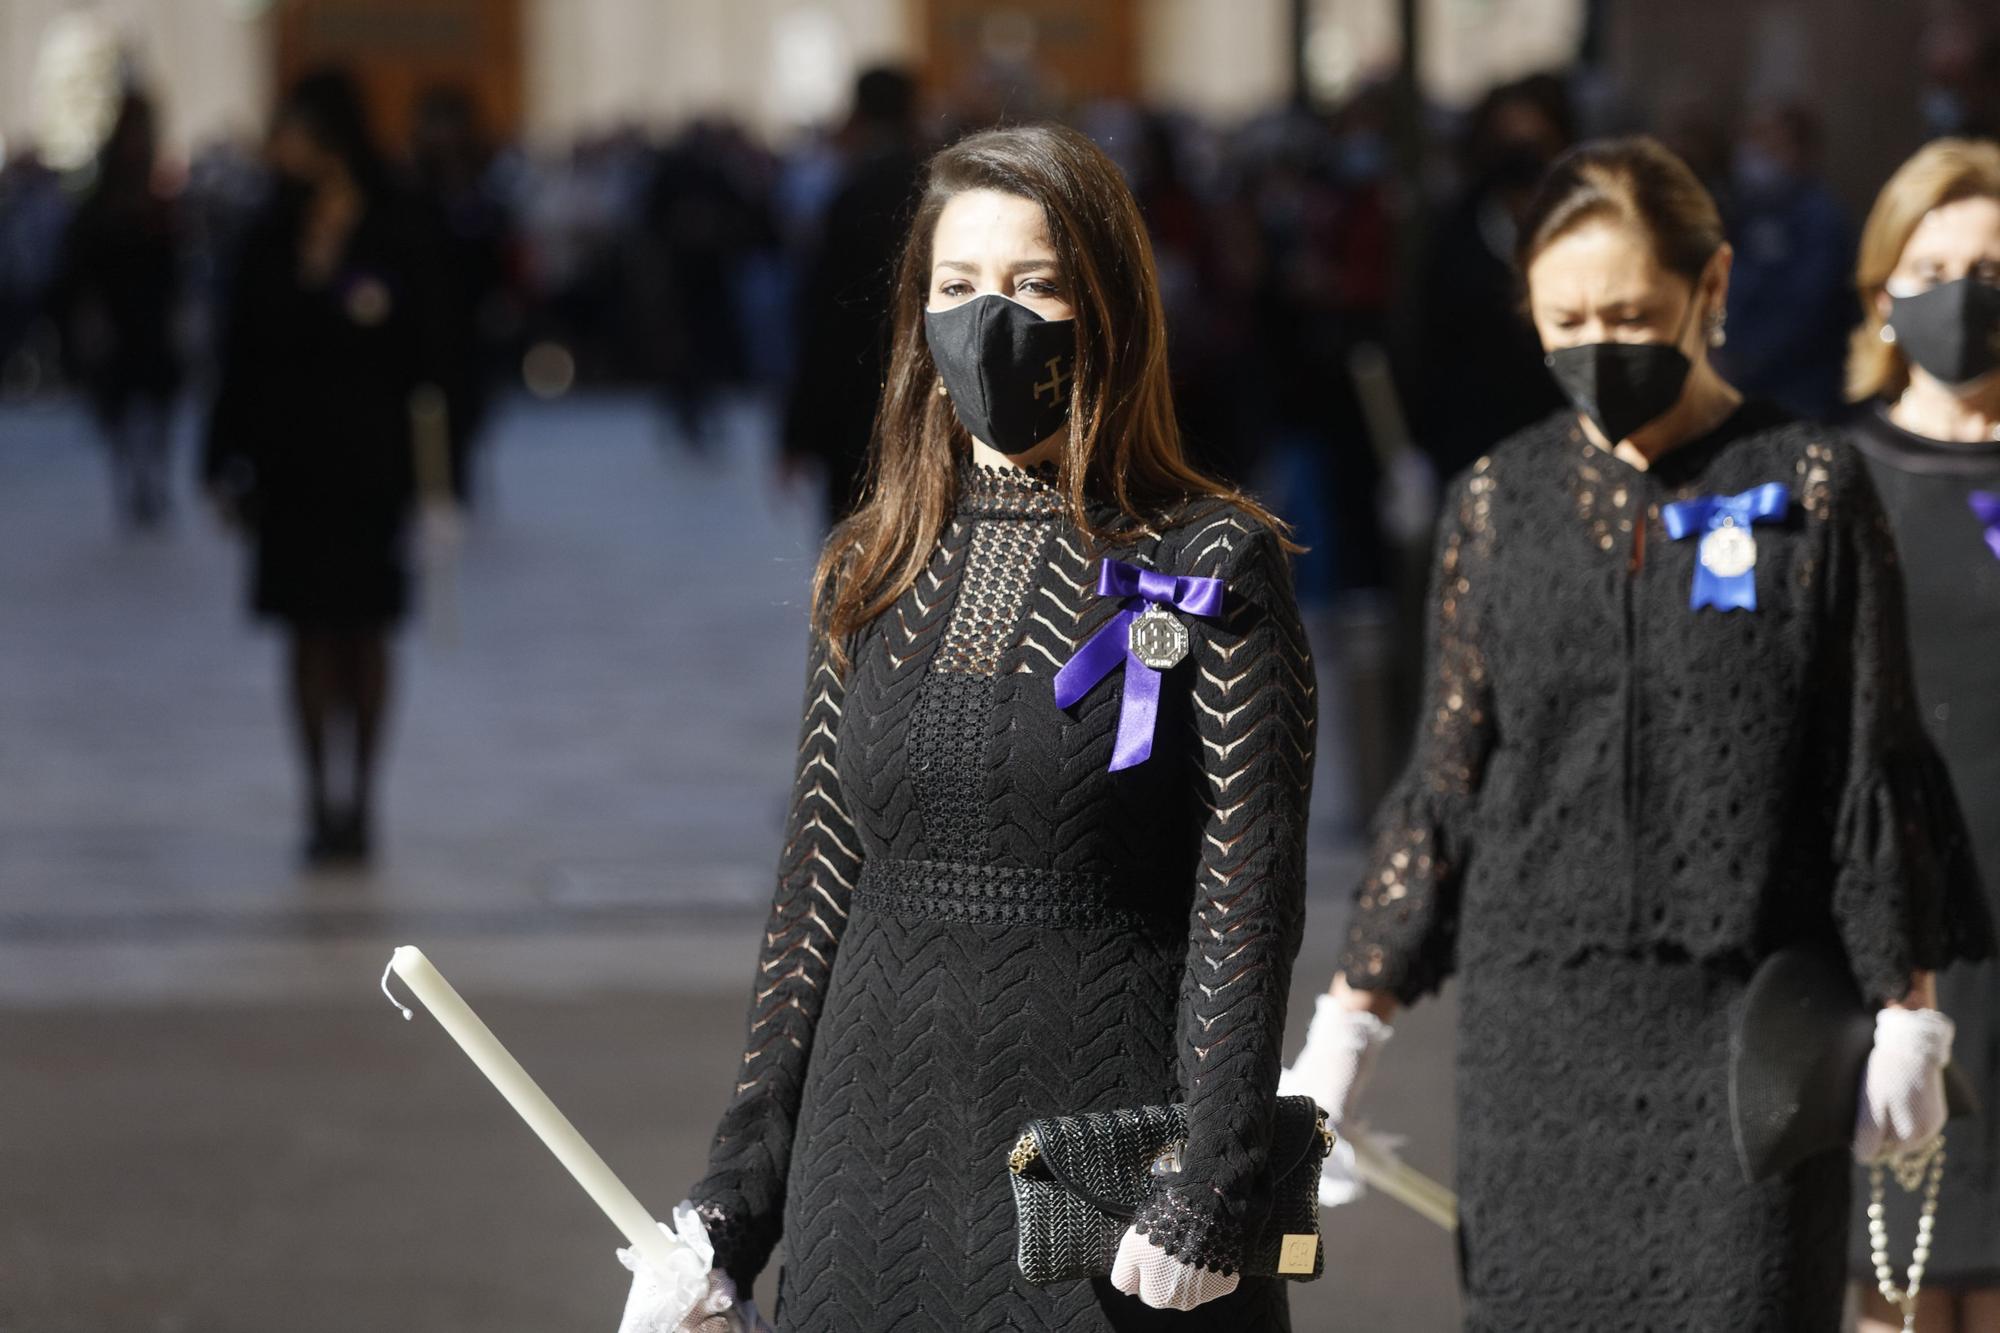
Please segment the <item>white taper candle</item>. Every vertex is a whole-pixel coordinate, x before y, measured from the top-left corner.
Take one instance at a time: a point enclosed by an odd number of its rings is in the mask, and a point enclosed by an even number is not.
[[[394,951],[390,966],[622,1233],[638,1254],[663,1273],[668,1272],[679,1243],[663,1233],[648,1212],[418,948],[403,945]]]

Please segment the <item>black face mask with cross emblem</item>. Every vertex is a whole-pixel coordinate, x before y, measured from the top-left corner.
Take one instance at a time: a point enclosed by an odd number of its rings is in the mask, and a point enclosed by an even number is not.
[[[998,294],[986,294],[947,310],[925,312],[926,340],[960,423],[975,438],[1008,455],[1026,454],[1061,428],[1069,416],[1075,360],[1074,320],[1047,321],[1030,308]]]

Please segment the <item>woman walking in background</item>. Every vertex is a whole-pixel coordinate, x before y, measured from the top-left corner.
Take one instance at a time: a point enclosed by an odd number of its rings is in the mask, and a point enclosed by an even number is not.
[[[433,328],[420,230],[395,192],[371,140],[357,90],[342,72],[325,71],[303,78],[278,109],[268,148],[279,184],[243,244],[225,317],[220,382],[208,435],[205,476],[217,501],[242,522],[253,543],[252,604],[257,614],[283,622],[289,637],[289,694],[304,762],[308,862],[361,859],[368,856],[376,770],[389,696],[389,637],[407,602],[406,528],[413,495],[413,397],[430,377]],[[330,773],[337,748],[349,759],[345,784],[337,788]]]
[[[1943,755],[1970,823],[1975,854],[1991,897],[2000,886],[2000,696],[1995,673],[2000,657],[2000,143],[1947,138],[1925,146],[1891,177],[1866,220],[1856,278],[1865,316],[1849,357],[1849,391],[1857,406],[1847,425],[1884,500],[1909,602],[1916,691],[1922,718]],[[1983,1116],[1953,1123],[1916,1327],[1922,1333],[1968,1333],[2000,1328],[2000,968],[1990,963],[1947,971],[1939,980],[1939,1005],[1957,1023],[1954,1060],[1971,1078],[1986,1109]],[[1901,1329],[1904,1321],[1876,1291],[1867,1219],[1856,1211],[1852,1266],[1862,1286],[1862,1333]],[[1918,1201],[1893,1189],[1887,1193],[1889,1235],[1913,1235]]]
[[[61,333],[65,364],[90,406],[110,454],[115,509],[121,521],[134,530],[152,527],[166,518],[172,505],[169,469],[173,408],[181,377],[173,330],[178,283],[177,237],[173,205],[155,187],[156,119],[150,100],[128,90],[107,141],[97,156],[92,180],[65,232],[61,263],[50,301]]]
[[[1731,1023],[1756,965],[1781,947],[1809,942],[1841,951],[1862,992],[1891,1009],[1878,1021],[1858,1151],[1921,1144],[1940,1128],[1949,1023],[1933,1010],[1932,969],[1988,945],[1983,912],[1950,917],[1962,828],[1923,734],[1909,683],[1899,584],[1876,497],[1858,460],[1822,431],[1741,399],[1707,357],[1721,339],[1731,257],[1711,198],[1684,164],[1652,139],[1590,142],[1557,159],[1526,212],[1517,249],[1533,323],[1571,407],[1508,439],[1456,480],[1443,523],[1432,589],[1427,696],[1407,773],[1382,808],[1340,971],[1287,1080],[1343,1118],[1395,1009],[1458,977],[1459,1237],[1468,1329],[1674,1329],[1822,1333],[1840,1326],[1851,1159],[1823,1150],[1781,1177],[1747,1185],[1728,1132]]]

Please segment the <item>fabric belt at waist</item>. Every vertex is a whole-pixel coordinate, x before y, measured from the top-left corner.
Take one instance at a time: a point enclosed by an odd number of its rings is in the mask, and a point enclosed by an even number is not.
[[[1185,913],[1185,904],[1157,887],[1148,894],[1109,875],[997,866],[977,863],[896,859],[866,859],[852,899],[855,908],[901,917],[1065,929],[1111,928],[1171,924]]]

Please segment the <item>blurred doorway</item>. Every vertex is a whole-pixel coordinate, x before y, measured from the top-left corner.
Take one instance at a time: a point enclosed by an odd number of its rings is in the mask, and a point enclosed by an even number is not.
[[[977,100],[992,99],[1009,103],[1001,109],[1017,115],[1102,98],[1132,100],[1140,94],[1138,0],[924,0],[926,84]]]
[[[483,126],[503,140],[514,137],[521,128],[524,83],[520,0],[291,0],[277,9],[276,66],[281,90],[308,69],[330,62],[347,66],[361,83],[383,144],[407,142],[418,100],[433,85],[463,87],[474,99]]]

